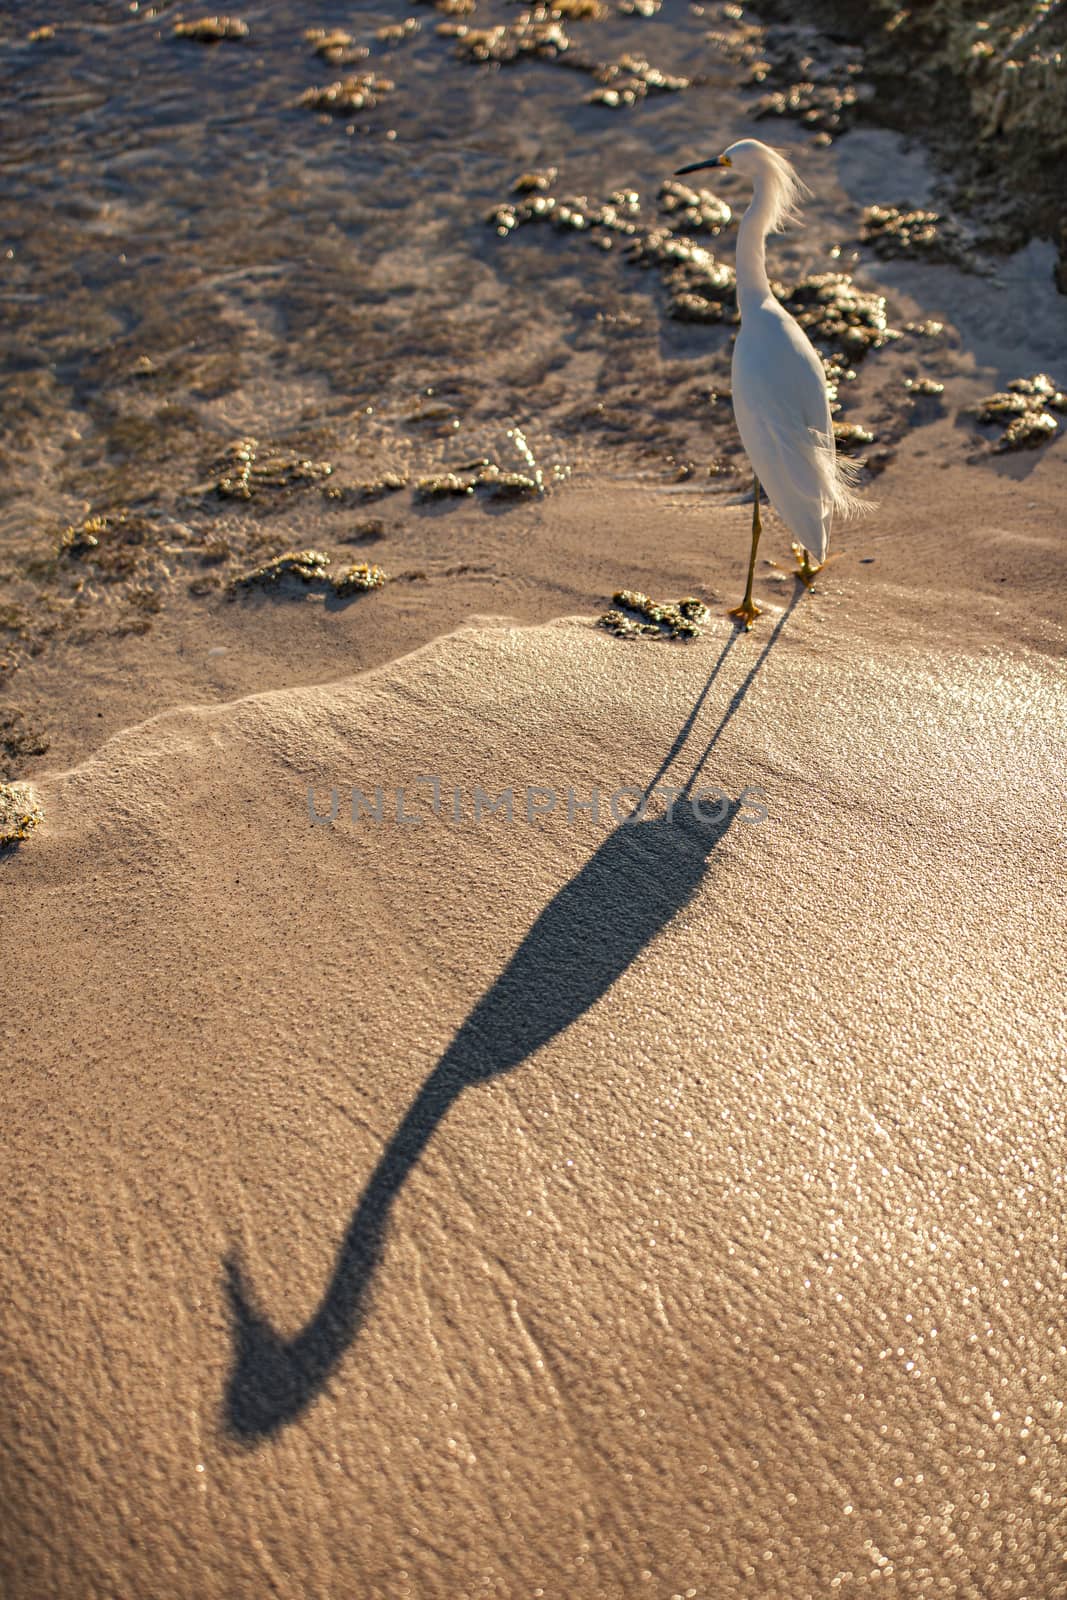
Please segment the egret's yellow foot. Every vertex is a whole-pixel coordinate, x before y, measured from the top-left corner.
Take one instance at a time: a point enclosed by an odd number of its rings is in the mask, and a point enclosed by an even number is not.
[[[761,608],[750,598],[746,598],[738,607],[730,609],[728,615],[739,620],[743,624],[745,631],[751,631],[755,618],[761,614]]]
[[[813,561],[809,551],[798,542],[793,542],[791,546],[792,554],[799,564],[794,574],[808,589],[812,588],[816,575],[823,570],[824,563],[817,563]]]
[[[798,542],[794,542],[791,546],[792,554],[799,564],[793,573],[808,589],[812,588],[816,576],[825,570],[827,566],[841,557],[846,552],[837,551],[830,555],[821,563],[816,563],[807,549]]]

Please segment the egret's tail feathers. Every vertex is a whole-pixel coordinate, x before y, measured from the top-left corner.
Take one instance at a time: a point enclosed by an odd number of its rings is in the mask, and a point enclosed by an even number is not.
[[[833,438],[813,429],[812,434],[815,441],[823,489],[823,502],[833,515],[844,520],[869,514],[877,509],[877,502],[861,498],[856,492],[861,482],[863,468],[855,460],[838,455]]]

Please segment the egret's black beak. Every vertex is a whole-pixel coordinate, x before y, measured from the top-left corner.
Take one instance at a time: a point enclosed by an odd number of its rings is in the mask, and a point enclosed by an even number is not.
[[[675,170],[674,176],[685,175],[696,171],[710,168],[729,167],[732,163],[726,158],[722,156],[709,160],[696,162]]]

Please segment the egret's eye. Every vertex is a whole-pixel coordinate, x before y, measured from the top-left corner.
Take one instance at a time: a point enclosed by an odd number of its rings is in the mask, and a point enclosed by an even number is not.
[[[729,167],[733,165],[730,157],[724,155],[720,157],[720,163],[722,166]]]

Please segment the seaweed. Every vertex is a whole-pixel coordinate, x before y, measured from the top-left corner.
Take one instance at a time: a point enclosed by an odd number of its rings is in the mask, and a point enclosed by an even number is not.
[[[235,577],[230,584],[231,594],[240,589],[256,587],[269,588],[278,584],[285,578],[294,577],[308,584],[321,580],[327,580],[330,558],[328,554],[314,549],[288,551],[245,574]]]
[[[613,594],[614,607],[603,613],[597,620],[597,624],[623,639],[647,638],[690,639],[698,637],[709,616],[708,608],[698,597],[688,596],[676,601],[655,602],[641,591],[619,590]]]

